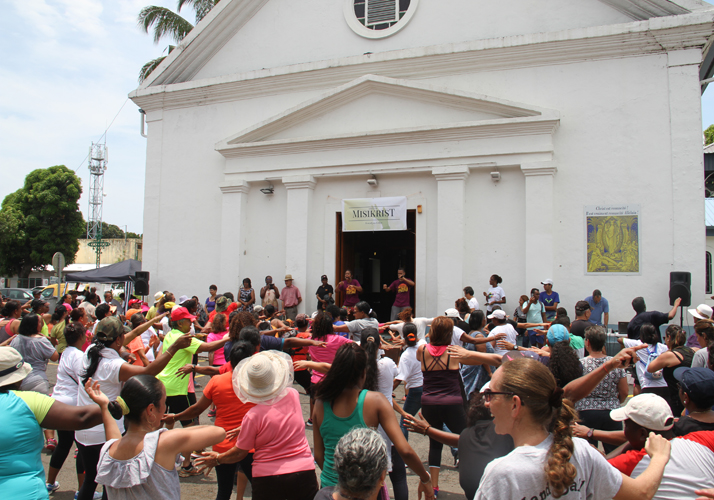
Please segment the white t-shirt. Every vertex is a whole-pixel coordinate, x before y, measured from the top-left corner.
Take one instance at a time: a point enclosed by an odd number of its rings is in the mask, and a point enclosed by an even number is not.
[[[460,328],[454,325],[453,329],[451,345],[455,345],[461,347],[463,347],[463,342],[461,341],[461,337],[465,332]]]
[[[517,333],[510,323],[507,323],[502,325],[497,326],[490,331],[488,338],[494,337],[500,333],[505,333],[506,337],[503,339],[515,345],[517,341]],[[494,347],[495,353],[501,356],[509,352],[508,350],[499,349],[497,343]]]
[[[119,379],[119,372],[121,367],[125,362],[114,349],[109,348],[105,348],[100,352],[101,358],[96,371],[92,377],[92,381],[100,383],[102,392],[107,396],[110,401],[114,401],[120,394],[123,383]],[[75,431],[75,437],[78,442],[86,446],[101,444],[107,441],[103,423],[89,429]],[[94,405],[95,403],[90,398],[81,384],[78,388],[77,406]],[[91,364],[85,352],[82,359],[83,364],[82,373]],[[123,418],[117,421],[120,432],[124,432]]]
[[[354,341],[361,341],[361,333],[365,328],[371,327],[377,329],[379,326],[378,320],[373,318],[369,317],[368,318],[358,319],[351,321],[346,322],[345,324],[347,327],[350,334],[350,339]]]
[[[421,317],[417,318],[414,318],[412,322],[414,323],[417,328],[417,340],[424,340],[426,335],[426,331],[427,327],[431,325],[433,318],[428,318]],[[397,332],[403,336],[403,329],[404,323],[399,323],[388,326],[390,329]]]
[[[665,467],[663,477],[654,499],[668,500],[675,499],[691,499],[699,497],[693,492],[696,490],[714,488],[714,436],[714,432],[701,431],[689,434],[683,437],[671,440],[671,451],[670,458]],[[642,474],[649,465],[650,457],[645,453],[642,459],[634,468],[631,477],[635,478]]]
[[[152,337],[157,336],[155,330],[151,327],[141,334],[141,338],[143,343],[145,347],[148,347],[150,343]],[[146,354],[148,361],[153,362],[155,359],[153,348],[147,351]]]
[[[489,313],[492,312],[492,305],[491,305],[494,301],[498,301],[502,300],[505,296],[505,291],[499,286],[494,287],[490,287],[487,292],[488,296],[487,301],[487,310]]]
[[[478,301],[474,295],[471,299],[468,299],[468,302],[470,309],[474,310],[478,310],[479,309],[479,305]]]
[[[73,346],[68,346],[63,352],[57,370],[57,382],[53,389],[52,396],[54,399],[68,405],[77,406],[77,399],[79,384],[81,384],[81,374],[83,370],[83,361],[84,353],[80,350]]]
[[[92,320],[95,316],[95,312],[96,306],[93,305],[89,302],[86,301],[81,303],[78,307],[85,309],[85,315],[87,316],[87,320]]]
[[[535,499],[542,500],[553,498],[546,480],[544,469],[548,452],[553,440],[552,434],[541,443],[535,446],[520,446],[504,457],[493,460],[486,467],[474,500],[492,500]],[[622,474],[608,463],[603,456],[583,439],[573,437],[574,451],[570,461],[575,467],[577,472],[575,479],[569,490],[561,498],[569,500],[589,500],[612,499],[619,490],[622,483]]]
[[[423,387],[423,374],[420,363],[415,356],[419,345],[426,344],[426,341],[419,341],[416,346],[406,348],[401,355],[396,379],[404,381],[407,391],[413,387]]]
[[[641,389],[655,387],[667,387],[667,383],[663,376],[660,379],[654,380],[645,376],[647,361],[650,353],[654,353],[655,349],[657,353],[661,354],[668,350],[668,347],[664,344],[659,343],[655,346],[648,346],[647,348],[638,350],[637,355],[639,359],[635,366]],[[643,343],[639,340],[623,338],[623,343],[626,348],[639,346]]]
[[[390,407],[392,407],[393,401],[392,397],[393,389],[393,383],[398,373],[398,369],[393,360],[387,357],[383,357],[377,361],[378,373],[378,391],[384,395],[388,402]],[[390,450],[392,445],[391,441],[384,430],[381,425],[378,427],[378,431],[384,440],[387,446],[387,450]],[[388,453],[388,469],[390,472],[392,466],[390,453]]]

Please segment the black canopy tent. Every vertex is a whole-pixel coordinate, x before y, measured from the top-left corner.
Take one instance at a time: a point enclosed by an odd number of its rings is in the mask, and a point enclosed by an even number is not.
[[[65,282],[88,283],[125,283],[125,305],[133,292],[133,286],[136,272],[142,270],[142,265],[141,261],[130,259],[100,268],[65,274]]]

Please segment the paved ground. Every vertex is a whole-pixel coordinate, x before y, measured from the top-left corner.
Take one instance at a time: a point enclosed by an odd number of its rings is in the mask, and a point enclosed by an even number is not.
[[[454,462],[448,447],[444,447],[440,480],[439,500],[461,500],[465,497],[459,485],[459,479],[458,470],[451,466]],[[181,479],[181,486],[182,500],[212,500],[216,493],[216,474],[212,472],[208,477],[199,476]],[[62,487],[50,497],[54,500],[72,500],[77,487],[77,482],[74,464],[71,453],[57,478]],[[422,436],[411,433],[409,442],[425,463],[428,452],[428,439]],[[408,468],[408,481],[410,492],[410,499],[417,499],[417,487],[419,479]],[[309,412],[309,398],[302,394],[302,388],[296,385],[294,387],[301,393],[300,397],[304,419],[307,420]],[[55,381],[57,365],[51,362],[47,371],[51,384]],[[309,443],[313,446],[313,434],[311,429],[307,427],[306,432]],[[49,454],[43,453],[42,459],[46,471],[49,463]],[[196,381],[205,387],[209,379],[205,377],[199,376]],[[395,392],[398,402],[403,395],[403,384]],[[212,420],[207,418],[204,413],[201,417],[201,424],[211,424]],[[249,485],[244,498],[252,498]],[[197,388],[197,399],[201,397],[201,389]],[[391,483],[387,481],[392,494]]]

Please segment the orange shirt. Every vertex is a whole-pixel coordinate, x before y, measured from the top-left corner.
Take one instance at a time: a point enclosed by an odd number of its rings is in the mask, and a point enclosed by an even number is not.
[[[302,361],[307,359],[309,346],[300,348],[294,349],[294,353],[292,356],[293,361]],[[312,335],[308,332],[298,332],[295,338],[306,339],[310,339]],[[300,369],[295,371],[301,371]]]
[[[141,350],[143,354],[145,348],[141,336],[139,335],[126,346],[129,351],[136,356],[136,361],[132,364],[139,366],[144,366],[143,362],[136,353]]]
[[[213,377],[208,383],[202,394],[214,402],[216,406],[216,416],[215,425],[221,427],[227,431],[237,428],[242,424],[243,418],[248,411],[256,405],[252,403],[244,404],[239,400],[234,391],[232,383],[232,371]],[[222,442],[213,446],[213,451],[221,453],[227,451],[235,445],[235,441],[226,439]]]

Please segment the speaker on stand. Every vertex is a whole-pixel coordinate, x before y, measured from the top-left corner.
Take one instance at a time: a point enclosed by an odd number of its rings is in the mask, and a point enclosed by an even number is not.
[[[691,305],[691,272],[670,272],[670,288],[669,293],[670,305],[674,305],[677,298],[681,299],[680,308],[680,327],[683,327],[683,309]]]
[[[149,295],[149,286],[150,272],[138,271],[135,274],[134,285],[135,289],[135,293],[143,297]]]

